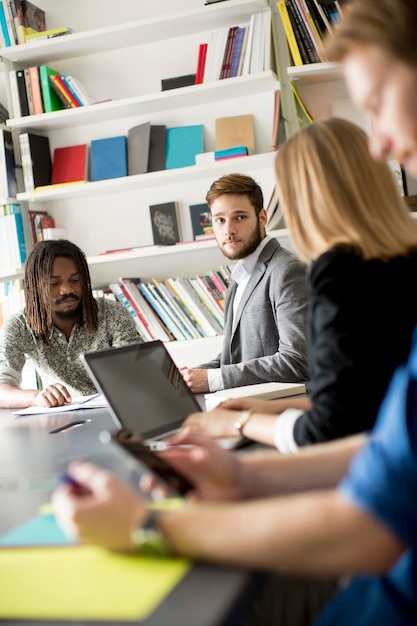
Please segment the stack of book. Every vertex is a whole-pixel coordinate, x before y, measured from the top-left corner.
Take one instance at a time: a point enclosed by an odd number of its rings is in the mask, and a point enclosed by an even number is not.
[[[271,10],[267,9],[259,13],[252,15],[249,24],[242,26],[235,26],[216,30],[209,33],[208,41],[199,45],[195,83],[199,84],[242,75],[262,72],[271,68]]]
[[[163,341],[183,340],[217,336],[223,334],[224,316],[224,299],[226,290],[230,282],[230,268],[221,266],[218,270],[191,278],[169,278],[162,280],[154,278],[148,281],[142,281],[138,278],[120,278],[118,282],[111,284],[110,288],[116,297],[130,312],[144,341],[159,339]]]
[[[23,309],[25,304],[24,291],[24,283],[23,279],[13,279],[13,280],[0,281],[0,327],[2,326],[4,321],[8,319],[15,312]]]
[[[277,3],[294,66],[320,62],[323,60],[323,37],[332,32],[343,12],[346,2],[323,0],[281,0]]]
[[[8,47],[42,38],[42,39],[65,35],[73,32],[71,28],[67,27],[61,27],[47,30],[46,15],[44,10],[29,0],[0,0],[0,47]]]
[[[34,115],[51,112],[68,108],[75,108],[97,103],[98,99],[94,97],[83,83],[71,75],[67,76],[61,74],[56,70],[46,65],[39,65],[20,70],[13,70],[9,72],[12,104],[12,112],[14,118],[30,115]]]
[[[2,274],[14,274],[21,269],[26,259],[26,245],[24,235],[22,216],[21,205],[17,203],[11,203],[0,206],[0,265]]]

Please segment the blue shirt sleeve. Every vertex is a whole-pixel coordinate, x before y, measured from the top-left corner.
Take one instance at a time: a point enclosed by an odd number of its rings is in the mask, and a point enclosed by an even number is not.
[[[415,344],[407,365],[397,369],[380,409],[377,423],[369,441],[353,460],[347,476],[339,485],[339,490],[353,502],[388,526],[393,532],[411,547],[415,547],[417,540],[417,363],[417,334],[414,339]]]

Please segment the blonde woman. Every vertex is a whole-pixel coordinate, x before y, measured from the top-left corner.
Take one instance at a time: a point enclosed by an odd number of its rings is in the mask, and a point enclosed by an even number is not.
[[[245,409],[252,412],[241,430],[246,437],[275,446],[282,452],[294,452],[301,446],[342,437],[369,429],[373,426],[379,406],[395,367],[406,361],[417,314],[417,225],[398,192],[391,172],[386,162],[377,162],[370,156],[365,131],[345,120],[334,118],[317,122],[305,128],[280,148],[276,161],[276,177],[286,222],[299,257],[309,264],[309,291],[310,299],[308,355],[310,382],[306,398],[267,401],[248,399],[226,401],[212,412],[190,415],[186,422],[197,433],[215,436],[235,435],[239,412]]]

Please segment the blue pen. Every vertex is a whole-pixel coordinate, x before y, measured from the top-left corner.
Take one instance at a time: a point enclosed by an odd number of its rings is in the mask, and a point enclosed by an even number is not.
[[[79,483],[69,475],[65,474],[60,477],[59,484],[66,484],[71,486],[75,488],[79,488],[81,487]]]

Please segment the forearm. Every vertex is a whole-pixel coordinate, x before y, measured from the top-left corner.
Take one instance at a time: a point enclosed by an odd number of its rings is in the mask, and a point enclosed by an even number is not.
[[[309,409],[311,403],[308,398],[302,398],[286,399],[267,402],[271,404],[267,413],[259,412],[255,411],[247,423],[244,428],[244,436],[250,439],[270,446],[274,446],[274,428],[276,419],[279,419],[279,414],[289,408],[299,409],[305,411]],[[272,411],[276,411],[275,415]]]
[[[333,491],[313,492],[302,496],[289,496],[247,503],[189,507],[181,511],[163,513],[160,519],[160,527],[171,548],[181,556],[246,567],[275,570],[282,567],[289,567],[292,571],[321,574],[334,574],[384,571],[398,556],[404,547],[391,533]]]
[[[334,487],[346,473],[352,458],[367,439],[363,434],[321,445],[316,445],[303,448],[295,455],[285,455],[279,454],[275,451],[261,451],[240,456],[240,493],[243,498],[252,498],[310,490]]]
[[[13,409],[18,408],[24,408],[32,405],[35,398],[39,391],[35,389],[23,389],[7,384],[0,384],[0,407]]]

